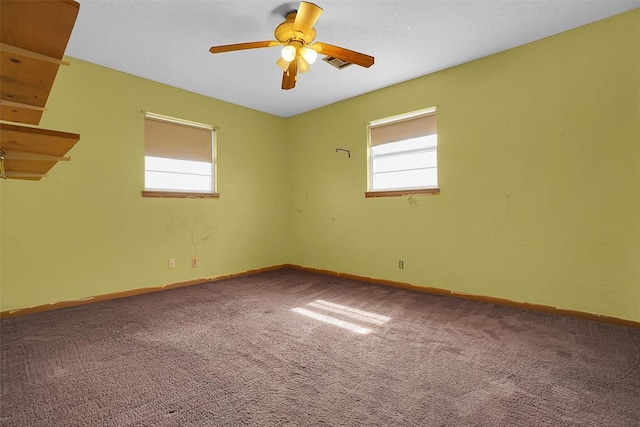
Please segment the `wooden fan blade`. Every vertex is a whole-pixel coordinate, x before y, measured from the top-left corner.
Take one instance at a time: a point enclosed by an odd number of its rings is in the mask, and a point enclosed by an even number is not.
[[[308,46],[321,54],[340,59],[344,61],[368,68],[374,64],[374,57],[361,53],[344,48],[324,43],[318,42]]]
[[[302,34],[307,34],[315,24],[322,13],[323,9],[313,3],[302,1],[297,12],[293,25],[294,31],[298,31],[304,33]]]
[[[270,47],[274,46],[281,45],[281,43],[277,41],[256,41],[258,42],[253,42],[233,44],[228,45],[214,46],[208,50],[213,54],[234,51],[250,49]]]
[[[297,67],[297,61],[293,60],[289,65],[288,69],[283,74],[282,89],[287,90],[294,88],[296,83]]]

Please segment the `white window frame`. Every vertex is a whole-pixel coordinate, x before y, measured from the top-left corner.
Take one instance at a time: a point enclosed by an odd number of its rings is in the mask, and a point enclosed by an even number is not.
[[[396,196],[411,194],[440,194],[439,182],[432,186],[417,185],[399,188],[383,189],[373,189],[374,160],[382,156],[373,156],[372,147],[371,130],[374,128],[404,121],[421,118],[426,116],[437,115],[437,107],[427,108],[371,121],[367,123],[367,140],[368,144],[367,151],[368,156],[367,179],[367,191],[364,196],[369,197]],[[401,151],[403,155],[413,153],[417,154],[430,151],[430,149],[420,148]],[[438,159],[436,158],[436,181],[439,181],[438,166]],[[436,142],[436,157],[437,153],[438,142]],[[397,155],[401,152],[397,152],[390,155]],[[437,129],[435,134],[437,139]]]
[[[143,112],[145,120],[149,119],[157,121],[208,131],[211,136],[211,158],[210,162],[211,166],[210,175],[196,174],[209,177],[211,181],[211,190],[167,188],[151,188],[147,187],[147,173],[149,170],[147,167],[147,157],[155,157],[153,156],[148,156],[146,147],[145,146],[144,167],[144,175],[143,179],[144,185],[143,196],[150,197],[186,197],[209,198],[216,198],[220,195],[216,192],[217,186],[217,182],[216,178],[217,170],[216,163],[217,159],[216,150],[217,145],[216,141],[217,127],[201,123],[149,112]],[[177,172],[176,175],[190,175],[187,173],[183,173]]]

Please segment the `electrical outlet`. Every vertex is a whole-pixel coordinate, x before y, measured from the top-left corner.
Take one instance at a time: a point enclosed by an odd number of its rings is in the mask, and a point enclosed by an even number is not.
[[[398,268],[400,269],[404,269],[404,262],[403,260],[399,260],[398,263]]]
[[[198,257],[194,256],[192,259],[191,263],[191,267],[193,268],[197,268],[198,266]]]
[[[171,258],[168,261],[168,268],[170,269],[174,269],[176,268],[176,264],[175,259]]]

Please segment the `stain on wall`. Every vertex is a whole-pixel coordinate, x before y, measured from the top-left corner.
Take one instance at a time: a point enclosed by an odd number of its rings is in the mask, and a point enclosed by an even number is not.
[[[172,218],[166,228],[167,233],[172,234],[184,234],[188,239],[192,246],[194,251],[194,255],[198,255],[198,247],[213,237],[213,231],[211,225],[204,216],[188,216],[176,217]]]

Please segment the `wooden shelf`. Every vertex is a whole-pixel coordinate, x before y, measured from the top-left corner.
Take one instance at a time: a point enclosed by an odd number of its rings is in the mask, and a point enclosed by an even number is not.
[[[4,162],[5,172],[8,178],[17,179],[40,180],[59,161],[71,160],[65,156],[81,137],[77,134],[43,129],[0,123],[0,148],[6,155]]]
[[[0,5],[0,39],[2,46],[0,53],[0,62],[2,82],[0,90],[0,120],[11,121],[30,124],[39,124],[41,117],[60,64],[47,60],[42,60],[42,56],[61,61],[63,56],[79,11],[79,4],[71,0],[34,1],[14,0],[1,0]]]
[[[36,125],[39,124],[60,65],[65,64],[62,59],[79,11],[79,4],[72,0],[1,0],[0,5],[0,120]],[[66,155],[79,139],[78,134],[0,123],[0,176],[13,179],[41,180],[57,162],[70,160]]]

